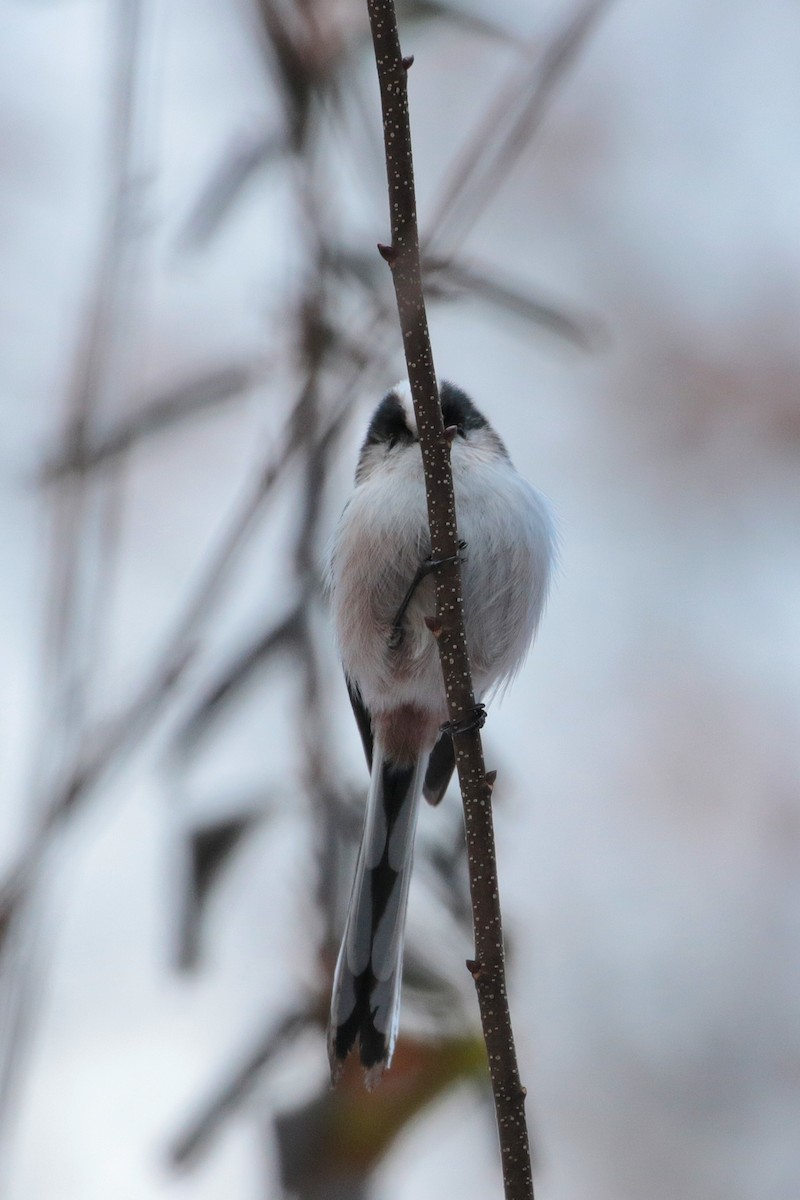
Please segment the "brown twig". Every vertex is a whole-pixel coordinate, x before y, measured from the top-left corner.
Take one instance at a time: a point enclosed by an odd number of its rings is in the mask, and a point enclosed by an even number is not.
[[[468,721],[475,708],[464,625],[454,496],[448,444],[444,431],[423,295],[406,78],[411,63],[401,52],[393,0],[367,0],[381,94],[392,238],[391,245],[377,247],[392,272],[424,467],[432,555],[453,560],[436,574],[437,619],[442,629],[438,641],[451,722]],[[519,1078],[506,990],[502,932],[491,807],[491,785],[486,772],[478,727],[453,735],[464,806],[476,957],[468,965],[475,980],[495,1102],[506,1200],[533,1200],[530,1152],[524,1107],[525,1093]]]

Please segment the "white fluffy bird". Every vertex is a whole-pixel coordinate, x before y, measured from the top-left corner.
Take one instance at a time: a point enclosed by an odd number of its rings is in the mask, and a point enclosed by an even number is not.
[[[390,1064],[398,1028],[404,931],[417,811],[421,794],[434,804],[442,798],[454,766],[452,739],[440,729],[448,716],[437,644],[424,620],[434,616],[434,583],[429,561],[430,543],[422,462],[409,386],[403,382],[387,392],[373,415],[359,456],[354,489],[335,536],[330,566],[332,608],[347,685],[371,770],[365,822],[347,918],[333,984],[328,1043],[333,1078],[356,1043],[371,1087]],[[444,423],[450,443],[459,538],[465,543],[462,570],[465,627],[476,701],[481,701],[516,672],[530,646],[545,603],[554,551],[553,522],[545,499],[516,473],[502,440],[464,392],[445,382],[440,391]]]

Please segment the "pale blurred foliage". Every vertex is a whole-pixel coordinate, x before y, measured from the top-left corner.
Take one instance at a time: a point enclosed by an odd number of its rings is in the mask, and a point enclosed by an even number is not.
[[[361,4],[54,0],[41,6],[3,0],[3,352],[4,750],[1,1189],[11,1200],[279,1196],[281,1172],[299,1196],[345,1198],[501,1194],[464,962],[470,950],[457,797],[423,818],[411,915],[405,1042],[385,1089],[365,1098],[356,1077],[329,1093],[320,1029],[366,777],[320,594],[325,545],[348,490],[355,449],[371,404],[402,370],[389,279],[372,246],[388,234],[374,67]],[[503,897],[512,955],[512,1005],[538,1156],[537,1198],[794,1200],[799,1193],[800,802],[798,796],[800,417],[799,14],[787,6],[658,0],[654,5],[455,6],[412,0],[399,6],[404,50],[415,53],[411,100],[434,351],[440,373],[470,390],[505,436],[519,469],[554,499],[563,533],[561,573],[533,659],[487,727],[487,751],[500,770],[497,815]]]

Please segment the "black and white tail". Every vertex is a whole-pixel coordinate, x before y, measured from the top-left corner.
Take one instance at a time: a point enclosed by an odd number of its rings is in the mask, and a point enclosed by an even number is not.
[[[335,1080],[348,1053],[358,1044],[369,1088],[379,1081],[384,1068],[390,1065],[396,1038],[399,1018],[404,932],[419,798],[422,793],[428,755],[410,764],[396,765],[385,757],[379,742],[375,744],[365,822],[346,923],[334,979],[328,1039],[328,1049],[332,1075]]]

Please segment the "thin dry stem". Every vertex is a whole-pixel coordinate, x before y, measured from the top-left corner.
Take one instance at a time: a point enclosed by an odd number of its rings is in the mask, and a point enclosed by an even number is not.
[[[464,720],[475,708],[465,633],[454,495],[448,443],[443,424],[422,286],[406,77],[409,63],[401,53],[393,0],[367,0],[381,94],[392,238],[390,247],[378,247],[392,272],[424,467],[432,554],[453,560],[436,575],[437,618],[441,626],[438,641],[451,722]],[[496,1109],[506,1200],[533,1200],[530,1150],[524,1107],[525,1092],[519,1077],[507,996],[490,793],[478,728],[453,736],[464,805],[476,956],[470,968],[476,985]]]

